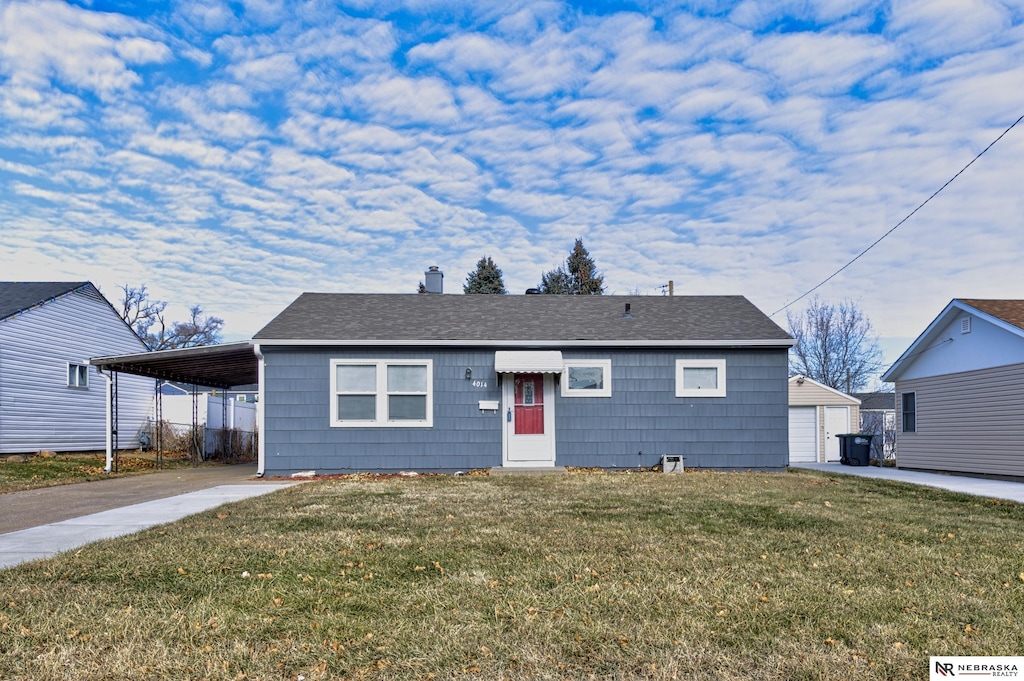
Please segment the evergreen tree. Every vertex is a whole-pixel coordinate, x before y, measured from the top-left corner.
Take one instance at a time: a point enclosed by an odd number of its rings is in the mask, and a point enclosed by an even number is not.
[[[501,269],[494,263],[491,257],[487,256],[480,259],[476,265],[476,269],[468,274],[463,289],[464,294],[507,294]]]
[[[604,291],[603,276],[597,272],[596,264],[583,244],[582,238],[577,238],[573,248],[567,260],[568,271],[572,279],[573,285],[572,293],[576,295],[601,295]]]
[[[562,265],[555,269],[543,274],[541,282],[538,288],[542,294],[556,294],[565,295],[571,293],[572,283],[571,277]]]
[[[600,295],[604,293],[603,275],[598,273],[596,264],[583,244],[582,238],[577,238],[565,265],[561,265],[555,269],[543,274],[541,283],[539,287],[541,292],[545,294],[592,295]]]

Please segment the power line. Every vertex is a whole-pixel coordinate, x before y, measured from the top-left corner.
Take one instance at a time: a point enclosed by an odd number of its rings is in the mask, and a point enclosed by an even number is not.
[[[835,277],[850,266],[897,229],[946,188],[1007,134],[1011,130],[1024,119],[1024,115],[1022,115],[952,177],[900,221],[848,262],[818,284],[774,312],[768,316],[773,317],[815,291]]]

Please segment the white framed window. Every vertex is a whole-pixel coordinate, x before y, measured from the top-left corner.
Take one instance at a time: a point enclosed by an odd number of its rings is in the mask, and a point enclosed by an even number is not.
[[[431,427],[433,414],[432,403],[432,360],[345,360],[331,360],[331,427]]]
[[[676,363],[676,386],[675,393],[676,397],[726,397],[726,359],[678,359]]]
[[[80,364],[68,363],[67,370],[67,383],[68,387],[79,388],[88,388],[88,366]]]
[[[611,397],[611,359],[601,359],[599,360],[568,360],[564,362],[563,371],[560,381],[562,397]]]

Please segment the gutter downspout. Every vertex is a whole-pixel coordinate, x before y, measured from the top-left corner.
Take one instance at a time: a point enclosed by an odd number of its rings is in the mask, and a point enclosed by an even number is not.
[[[105,373],[101,366],[96,366],[97,372],[106,379],[105,394],[106,398],[105,403],[105,413],[106,429],[105,436],[106,450],[105,473],[110,474],[112,470],[113,452],[112,429],[112,407],[111,403],[112,395],[112,379],[109,373]]]
[[[262,478],[265,472],[265,452],[266,440],[265,417],[266,406],[265,393],[265,361],[259,343],[254,343],[253,349],[258,361],[258,378],[257,419],[257,450],[258,458],[257,477]]]

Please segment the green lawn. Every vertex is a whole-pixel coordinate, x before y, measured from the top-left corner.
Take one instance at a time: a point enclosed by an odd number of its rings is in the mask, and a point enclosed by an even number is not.
[[[583,474],[543,477],[436,477],[312,482],[125,538],[96,544],[63,558],[0,572],[0,679],[453,679],[927,679],[928,655],[1014,655],[1024,650],[1024,507],[883,481],[801,472],[781,474]]]
[[[4,493],[122,476],[155,471],[157,466],[152,456],[144,457],[123,453],[119,458],[118,473],[112,475],[104,472],[105,453],[83,453],[82,454],[34,455],[24,462],[0,462],[0,493]],[[178,468],[190,465],[187,458],[166,456],[164,460],[164,468]]]

